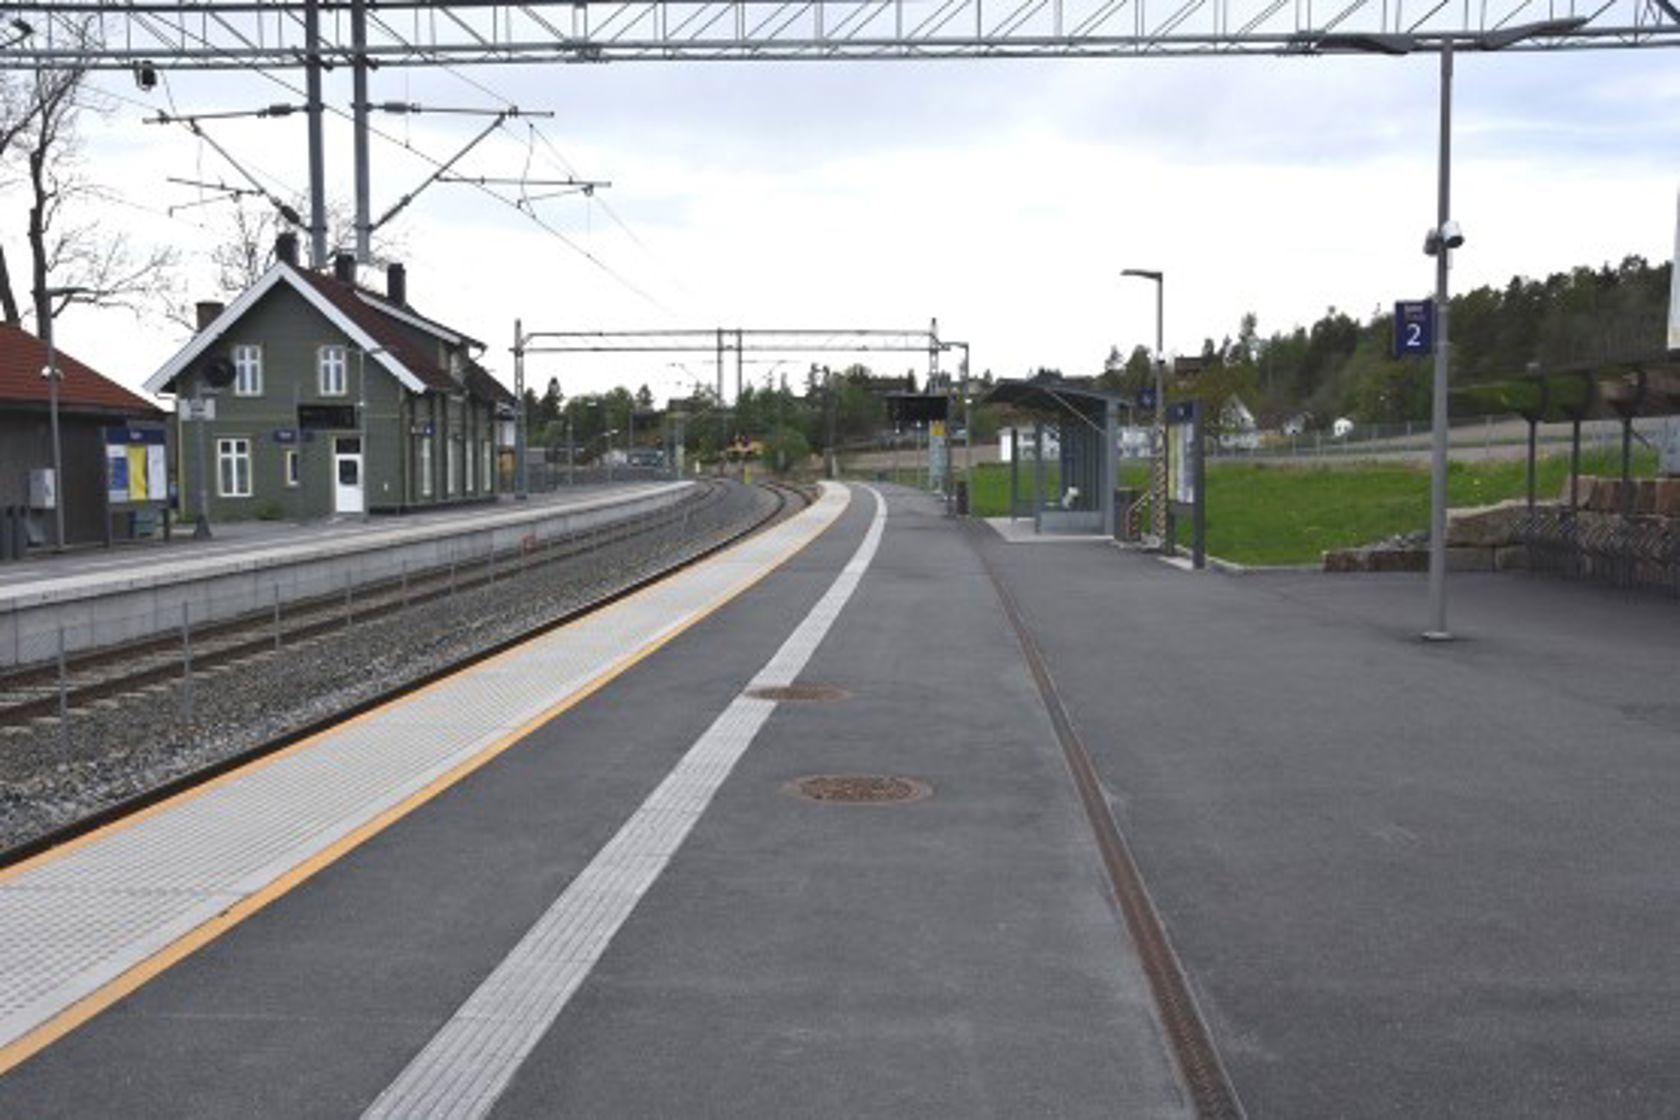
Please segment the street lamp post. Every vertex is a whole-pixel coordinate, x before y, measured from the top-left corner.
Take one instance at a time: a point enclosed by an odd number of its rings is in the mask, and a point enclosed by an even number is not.
[[[522,329],[522,320],[516,318],[514,345],[514,452],[515,456],[513,481],[516,501],[528,499],[528,486],[526,452],[527,439],[524,365],[526,336]]]
[[[48,380],[51,441],[53,462],[54,538],[53,552],[62,552],[65,547],[64,509],[67,493],[62,475],[62,453],[59,411],[59,379],[53,330],[54,315],[51,302],[55,298],[77,294],[86,291],[81,287],[42,288],[44,308],[43,323],[44,341],[47,353],[47,363],[41,374]]]
[[[1445,579],[1447,518],[1448,406],[1449,380],[1449,311],[1448,274],[1452,241],[1446,237],[1450,222],[1451,102],[1453,67],[1453,44],[1450,38],[1442,40],[1440,52],[1440,113],[1437,200],[1437,221],[1433,238],[1426,238],[1426,251],[1432,246],[1436,264],[1435,290],[1436,330],[1433,360],[1430,553],[1429,566],[1430,625],[1422,637],[1432,641],[1452,640],[1446,618]]]
[[[63,512],[65,493],[62,476],[62,458],[59,413],[59,379],[53,337],[52,322],[50,312],[45,321],[45,339],[47,351],[47,365],[42,373],[48,379],[50,423],[53,466],[53,489],[55,530],[53,550],[60,553],[65,547],[65,533]]]
[[[1339,50],[1400,56],[1432,48],[1440,54],[1439,140],[1436,225],[1426,233],[1424,252],[1435,258],[1435,346],[1433,359],[1429,584],[1430,622],[1422,637],[1431,641],[1451,641],[1446,614],[1446,556],[1449,372],[1449,309],[1448,276],[1451,250],[1461,247],[1464,236],[1450,216],[1451,104],[1455,39],[1446,35],[1432,41],[1410,34],[1331,33],[1310,38],[1307,45],[1314,51]],[[1509,27],[1465,38],[1462,43],[1473,50],[1500,50],[1531,38],[1567,36],[1590,22],[1589,17],[1569,17]]]
[[[1158,484],[1152,497],[1152,517],[1157,538],[1165,544],[1167,528],[1166,513],[1165,458],[1164,335],[1164,273],[1158,270],[1124,269],[1120,275],[1153,281],[1157,287],[1156,316],[1155,374],[1154,445],[1158,456],[1157,475]]]

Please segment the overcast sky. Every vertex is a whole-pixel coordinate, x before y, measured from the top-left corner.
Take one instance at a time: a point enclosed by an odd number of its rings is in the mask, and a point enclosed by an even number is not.
[[[547,330],[695,327],[923,328],[936,317],[942,336],[971,343],[974,368],[1017,377],[1041,366],[1096,373],[1109,347],[1153,342],[1154,288],[1118,275],[1127,266],[1166,272],[1166,348],[1185,352],[1235,332],[1242,313],[1256,311],[1263,334],[1311,322],[1333,304],[1362,318],[1396,299],[1427,295],[1433,270],[1420,245],[1435,216],[1438,60],[1409,57],[795,63],[646,63],[515,68],[376,72],[372,96],[439,107],[500,106],[553,111],[537,138],[515,121],[461,162],[464,175],[577,175],[613,182],[597,202],[575,196],[532,204],[562,239],[468,185],[432,186],[395,222],[415,307],[490,344],[485,363],[510,382],[513,319]],[[1680,57],[1664,50],[1460,56],[1455,90],[1454,215],[1468,236],[1451,278],[1455,290],[1640,254],[1659,261],[1673,250],[1680,156]],[[138,124],[146,106],[187,113],[242,109],[297,97],[259,76],[176,74],[145,95],[124,74],[98,76],[115,110],[86,124],[88,173],[124,199],[103,215],[141,241],[169,241],[182,251],[189,297],[208,293],[207,251],[229,223],[226,204],[165,212],[199,197],[167,176],[235,181],[236,172],[181,127]],[[122,382],[138,386],[185,340],[178,326],[75,309],[59,322],[60,345]],[[556,375],[569,395],[647,382],[660,398],[716,370],[706,354],[625,360],[533,358],[527,375],[537,387]],[[301,194],[307,184],[303,123],[292,120],[207,123],[210,133],[282,195]],[[375,117],[390,136],[440,160],[451,155],[485,123],[468,117]],[[430,171],[395,142],[374,143],[374,212],[383,212]],[[329,195],[352,197],[349,128],[335,119],[328,130]],[[21,261],[25,206],[16,194],[0,198],[8,252]],[[348,105],[348,75],[329,77],[328,99]],[[902,371],[912,359],[884,355],[865,360],[882,371]],[[803,370],[810,357],[791,355],[786,371]]]

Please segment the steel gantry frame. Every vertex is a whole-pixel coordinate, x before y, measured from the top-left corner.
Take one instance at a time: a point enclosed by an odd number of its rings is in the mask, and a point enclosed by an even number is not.
[[[145,64],[181,69],[298,68],[315,58],[328,65],[406,66],[605,61],[895,59],[1172,56],[1311,53],[1323,35],[1404,34],[1428,43],[1480,37],[1520,23],[1584,16],[1588,23],[1565,38],[1542,38],[1516,46],[1520,50],[1631,48],[1680,45],[1680,0],[1193,0],[649,0],[510,3],[478,0],[40,0],[6,6],[0,70],[75,65],[115,70]],[[309,41],[310,24],[319,23],[319,40]]]
[[[836,328],[832,329],[797,328],[757,329],[723,327],[607,330],[525,330],[522,320],[515,320],[513,353],[515,390],[515,489],[518,496],[526,494],[525,465],[525,358],[533,354],[573,354],[700,353],[715,354],[717,373],[716,400],[720,407],[726,403],[725,360],[730,351],[736,356],[736,399],[741,398],[746,353],[818,354],[823,353],[861,354],[883,352],[928,354],[930,382],[938,377],[939,354],[954,346],[963,347],[965,376],[968,343],[941,342],[936,318],[927,329]]]

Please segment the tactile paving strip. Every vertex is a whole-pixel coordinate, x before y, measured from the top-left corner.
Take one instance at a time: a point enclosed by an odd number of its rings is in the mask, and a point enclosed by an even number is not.
[[[885,502],[875,493],[876,512],[868,533],[840,575],[745,690],[721,713],[645,801],[366,1113],[365,1118],[446,1117],[457,1120],[486,1114],[681,845],[776,706],[775,701],[749,695],[757,689],[792,684],[845,606],[876,552],[885,524]]]
[[[849,500],[844,488],[826,487],[818,502],[802,514],[721,555],[608,608],[366,717],[225,783],[0,882],[0,1048],[8,1045],[323,850],[704,612],[734,595],[831,524]]]

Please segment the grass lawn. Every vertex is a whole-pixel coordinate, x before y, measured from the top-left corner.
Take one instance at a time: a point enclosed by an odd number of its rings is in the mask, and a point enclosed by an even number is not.
[[[1208,552],[1223,559],[1250,565],[1317,563],[1323,550],[1369,543],[1392,535],[1427,529],[1429,510],[1429,472],[1426,464],[1370,462],[1321,466],[1221,463],[1208,469]],[[1451,464],[1447,494],[1452,507],[1483,506],[1525,495],[1526,463],[1518,460]],[[989,464],[976,469],[970,501],[976,516],[1000,516],[1008,511],[1008,465]],[[1566,455],[1541,459],[1537,487],[1541,501],[1558,497],[1568,477],[1568,459]],[[1582,474],[1620,476],[1619,452],[1583,454]],[[1634,474],[1647,477],[1655,472],[1656,453],[1642,448],[1635,454]],[[1142,486],[1145,475],[1142,465],[1129,463],[1122,467],[1120,485]],[[1180,526],[1179,539],[1188,547],[1189,525]]]

